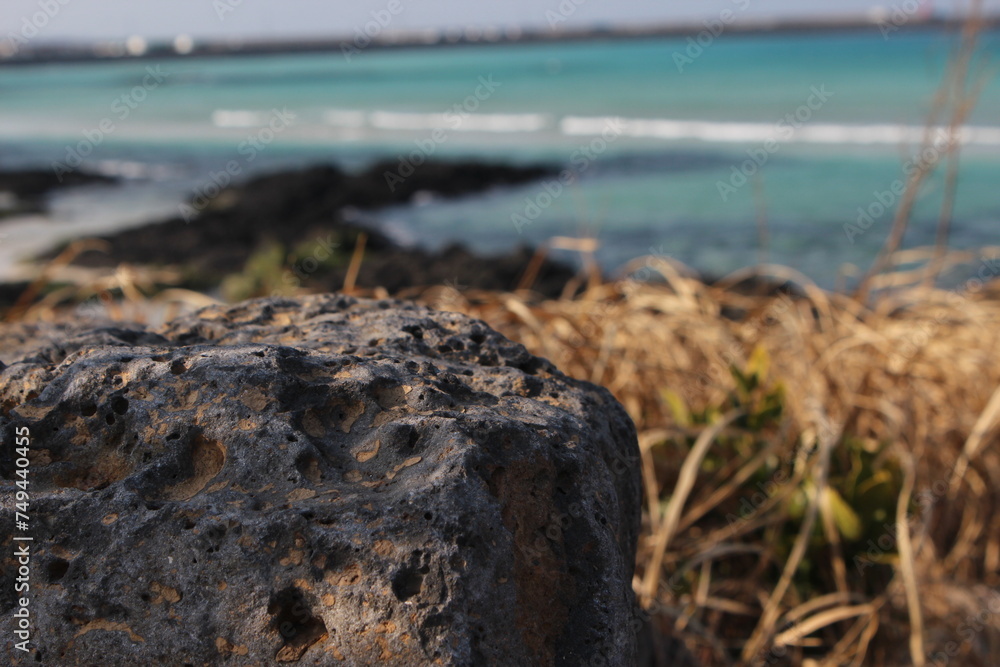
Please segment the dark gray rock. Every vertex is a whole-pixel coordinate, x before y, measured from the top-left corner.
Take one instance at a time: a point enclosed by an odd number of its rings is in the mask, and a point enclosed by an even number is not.
[[[33,643],[39,650],[23,664],[269,665],[278,662],[363,665],[627,665],[635,663],[637,626],[631,584],[640,511],[640,484],[635,430],[623,409],[605,389],[570,379],[477,320],[397,302],[359,300],[332,295],[289,300],[259,300],[181,318],[157,332],[123,328],[9,327],[0,336],[6,367],[0,371],[2,526],[13,526],[14,429],[26,425],[32,432],[31,478]],[[0,607],[7,628],[15,607],[13,542],[4,529]],[[7,632],[0,640],[4,657],[17,659]]]

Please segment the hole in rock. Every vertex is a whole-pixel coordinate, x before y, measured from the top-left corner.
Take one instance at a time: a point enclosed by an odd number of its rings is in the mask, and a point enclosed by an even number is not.
[[[421,592],[425,575],[429,573],[429,567],[424,561],[424,553],[415,550],[411,555],[408,564],[399,570],[392,580],[392,589],[398,600],[405,601],[417,596]]]
[[[266,610],[271,617],[271,627],[278,632],[283,641],[283,645],[274,658],[279,662],[297,662],[311,646],[327,635],[327,629],[323,620],[313,614],[303,594],[298,588],[291,587],[285,589],[273,596]]]
[[[52,582],[60,580],[67,573],[70,564],[66,560],[59,558],[54,559],[48,564],[46,569],[49,581]]]

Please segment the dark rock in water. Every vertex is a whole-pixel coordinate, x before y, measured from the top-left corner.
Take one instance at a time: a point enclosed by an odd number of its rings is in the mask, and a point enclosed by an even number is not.
[[[479,258],[467,250],[433,252],[418,248],[402,248],[380,232],[345,219],[345,209],[373,210],[410,201],[418,193],[433,193],[444,198],[479,193],[490,188],[522,184],[541,179],[554,170],[543,166],[520,167],[472,162],[426,162],[399,183],[386,177],[398,172],[398,163],[380,163],[359,174],[349,174],[333,166],[322,166],[262,176],[225,190],[212,201],[193,200],[187,219],[180,217],[120,232],[104,238],[111,244],[108,252],[89,252],[78,257],[75,263],[88,266],[114,266],[121,263],[187,266],[194,281],[187,286],[199,289],[215,286],[227,275],[243,271],[249,257],[265,243],[278,243],[287,251],[307,243],[321,248],[325,258],[333,247],[343,260],[339,265],[308,272],[308,283],[323,291],[341,288],[359,233],[367,234],[365,261],[355,284],[359,287],[386,287],[391,293],[403,288],[440,284],[445,280],[480,289],[514,289],[528,261],[519,249],[498,257]],[[547,296],[558,296],[575,273],[573,267],[546,260],[537,289]],[[511,278],[510,264],[517,262],[518,269]]]
[[[58,174],[53,170],[28,169],[0,171],[0,192],[10,193],[15,199],[6,210],[0,209],[0,216],[15,214],[37,213],[45,210],[45,197],[55,190],[70,187],[93,184],[108,184],[116,182],[115,178],[83,171],[74,171]]]
[[[24,281],[10,283],[0,283],[0,314],[2,314],[15,304],[28,288],[31,283]]]
[[[448,284],[452,286],[495,291],[511,291],[517,287],[535,252],[525,245],[504,254],[482,256],[459,244],[453,244],[437,252],[430,252],[418,248],[412,249],[394,248],[367,256],[358,274],[357,283],[362,286],[381,286],[393,294],[412,287]],[[577,273],[573,268],[560,262],[546,260],[541,264],[537,277],[531,286],[531,290],[550,298],[558,298]],[[333,291],[343,287],[346,269],[334,269],[312,281],[318,284],[323,291]]]
[[[635,664],[637,639],[631,583],[640,513],[638,450],[633,425],[621,406],[602,388],[569,378],[476,320],[393,301],[369,301],[328,295],[290,300],[258,300],[182,318],[157,331],[19,325],[0,330],[0,428],[4,526],[13,526],[14,431],[26,425],[31,429],[32,617],[39,664],[265,665],[286,662],[321,665],[534,665]],[[15,607],[13,542],[5,533],[0,612],[9,620]],[[10,633],[0,639],[5,657],[13,655]]]

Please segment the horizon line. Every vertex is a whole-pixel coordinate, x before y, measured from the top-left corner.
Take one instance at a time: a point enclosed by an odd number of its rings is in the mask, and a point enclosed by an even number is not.
[[[370,35],[355,27],[355,35],[330,37],[230,38],[198,40],[186,35],[178,35],[173,39],[149,40],[135,35],[124,40],[70,40],[17,46],[11,36],[6,43],[0,43],[0,66],[80,62],[263,55],[397,49],[599,40],[619,40],[664,37],[694,37],[721,26],[713,39],[724,32],[744,35],[776,33],[856,31],[890,28],[894,31],[960,28],[969,18],[938,15],[921,16],[913,15],[900,22],[893,20],[891,15],[869,12],[858,15],[787,19],[755,18],[726,22],[716,17],[695,22],[637,25],[633,24],[611,25],[598,24],[586,27],[563,29],[497,27],[453,29],[380,30]],[[1000,27],[1000,12],[979,18],[986,30]]]

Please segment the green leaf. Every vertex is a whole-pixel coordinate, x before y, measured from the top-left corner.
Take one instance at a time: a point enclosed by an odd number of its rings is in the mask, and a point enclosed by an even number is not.
[[[693,421],[692,416],[683,398],[671,389],[661,389],[661,397],[670,409],[675,421],[679,426],[686,427],[692,425]]]
[[[765,349],[761,346],[756,346],[752,352],[746,366],[746,372],[750,375],[762,379],[767,377],[770,365],[770,361],[769,356]]]
[[[862,523],[860,518],[854,510],[843,498],[837,491],[827,486],[825,492],[833,515],[833,519],[835,524],[842,536],[851,541],[858,540],[862,535]]]

